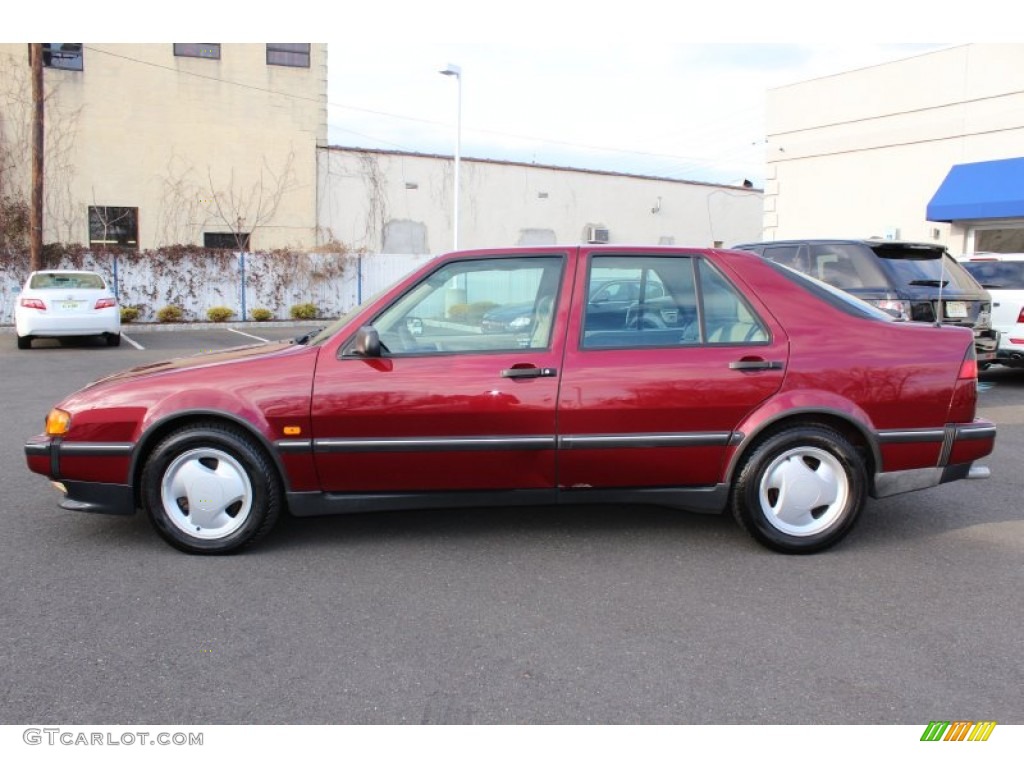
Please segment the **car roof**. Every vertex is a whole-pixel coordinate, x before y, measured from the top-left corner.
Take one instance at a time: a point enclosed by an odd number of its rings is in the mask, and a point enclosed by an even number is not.
[[[99,271],[84,269],[45,269],[41,270],[37,270],[29,274],[29,277],[39,274],[94,274],[102,277],[102,275]]]
[[[1024,253],[974,253],[976,254],[959,256],[958,259],[962,262],[980,262],[1003,261],[1024,261]]]
[[[871,247],[910,247],[934,249],[945,249],[945,246],[939,243],[932,243],[916,241],[869,239],[845,238],[796,238],[792,239],[768,241],[755,241],[735,245],[734,248],[740,248],[757,245],[785,245],[808,244],[861,244]]]

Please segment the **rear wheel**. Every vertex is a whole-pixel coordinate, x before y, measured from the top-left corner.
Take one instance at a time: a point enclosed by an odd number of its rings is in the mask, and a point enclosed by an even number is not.
[[[115,347],[120,346],[121,341],[121,337],[120,333],[115,334],[109,333],[104,335],[107,345],[111,347]]]
[[[799,554],[816,552],[836,544],[851,530],[863,507],[866,497],[867,477],[863,460],[849,441],[837,432],[820,425],[802,425],[789,428],[763,438],[748,455],[741,468],[733,490],[731,504],[734,516],[743,528],[762,544],[781,552]]]
[[[170,545],[187,552],[209,554],[230,553],[251,545],[267,534],[277,520],[283,503],[280,482],[275,468],[255,440],[240,429],[220,424],[196,424],[174,432],[159,444],[146,461],[141,480],[142,501],[156,530]]]
[[[31,348],[32,338],[31,336],[17,336],[17,343],[18,349],[22,350],[26,350]]]

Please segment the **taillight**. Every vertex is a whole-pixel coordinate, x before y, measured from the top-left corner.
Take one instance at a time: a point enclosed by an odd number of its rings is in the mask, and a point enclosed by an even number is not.
[[[910,302],[893,299],[881,299],[870,302],[879,308],[900,320],[909,320],[911,311]]]
[[[98,299],[95,305],[95,309],[101,309],[108,308],[116,306],[116,300],[112,298],[102,298]]]
[[[46,306],[42,300],[33,298],[23,298],[19,300],[22,307],[46,311]]]
[[[1016,322],[1019,323],[1024,323],[1024,307],[1022,307],[1020,311]]]
[[[967,354],[962,362],[958,376],[959,381],[967,379],[976,380],[978,376],[978,367],[975,350],[973,344],[969,349]]]

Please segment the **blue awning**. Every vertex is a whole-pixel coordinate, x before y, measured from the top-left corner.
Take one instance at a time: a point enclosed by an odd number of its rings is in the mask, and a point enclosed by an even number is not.
[[[961,220],[978,220],[1004,218],[1024,218],[1024,158],[1007,159],[956,165],[953,166],[927,206],[926,220],[938,222],[951,222]]]

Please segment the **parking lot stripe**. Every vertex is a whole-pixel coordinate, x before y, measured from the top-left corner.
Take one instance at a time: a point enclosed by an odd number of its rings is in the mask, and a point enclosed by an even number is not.
[[[121,335],[122,340],[127,342],[138,350],[142,350],[146,349],[141,345],[122,332]]]
[[[264,343],[269,343],[270,340],[232,328],[227,328],[226,330],[257,340]]]

